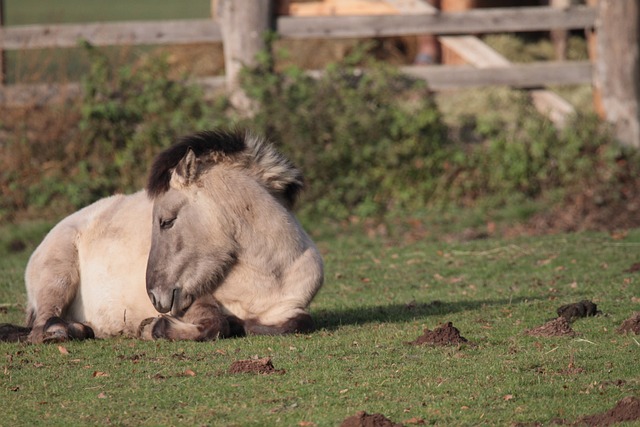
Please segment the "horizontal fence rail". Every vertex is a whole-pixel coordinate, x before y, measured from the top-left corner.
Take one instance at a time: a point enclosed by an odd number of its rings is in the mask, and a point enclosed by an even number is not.
[[[277,19],[277,33],[285,38],[352,38],[411,35],[420,34],[435,34],[439,35],[454,34],[541,31],[555,29],[592,28],[596,18],[596,10],[583,5],[564,9],[541,7],[494,8],[470,10],[462,12],[443,12],[432,14],[363,16],[301,17],[284,17]]]
[[[596,18],[596,9],[584,6],[576,6],[565,9],[546,7],[529,7],[482,9],[459,12],[444,12],[432,14],[359,16],[301,17],[279,17],[276,22],[276,31],[280,37],[293,39],[316,38],[359,38],[424,34],[454,34],[539,31],[558,29],[588,28],[593,26]],[[153,44],[181,44],[215,42],[222,41],[220,26],[215,20],[182,20],[115,22],[74,24],[8,26],[0,29],[0,50],[7,50],[75,47],[81,39],[97,46]]]
[[[523,89],[541,87],[549,85],[569,85],[590,83],[592,79],[592,67],[589,61],[576,61],[574,62],[541,62],[522,64],[512,64],[508,67],[492,67],[479,69],[471,66],[407,66],[401,68],[404,73],[426,80],[432,90],[439,90],[487,86],[497,86],[504,85]]]
[[[586,84],[591,82],[592,65],[587,61],[514,64],[507,68],[503,67],[495,67],[479,69],[469,66],[406,66],[400,68],[404,73],[417,78],[427,80],[430,89],[437,91],[474,87],[503,86],[507,85],[512,87],[524,89],[538,88],[549,85],[563,85]],[[14,104],[23,105],[31,103],[42,104],[61,98],[72,99],[81,95],[81,86],[77,83],[68,83],[64,84],[18,84],[5,87],[0,93],[0,105]],[[215,76],[194,79],[187,82],[200,85],[204,88],[206,93],[213,93],[223,89],[225,85],[225,76]],[[322,76],[322,70],[308,71],[311,76],[318,77]]]
[[[222,37],[219,24],[212,20],[201,20],[136,21],[128,22],[112,22],[80,24],[35,25],[11,26],[0,29],[0,49],[11,50],[51,48],[66,48],[77,47],[80,40],[84,40],[96,46],[121,45],[172,44],[186,44],[222,42]]]
[[[595,7],[574,6],[563,9],[548,7],[527,7],[478,9],[459,12],[441,12],[437,11],[414,14],[360,16],[295,17],[283,16],[276,19],[275,30],[282,39],[329,38],[360,38],[425,34],[448,35],[476,33],[543,31],[558,29],[593,28],[597,15]],[[140,21],[75,24],[0,26],[0,51],[77,47],[82,40],[96,46],[123,45],[174,45],[223,42],[221,23],[213,19],[193,20]],[[417,78],[425,79],[433,90],[503,85],[519,88],[534,88],[556,84],[582,84],[591,82],[593,68],[589,61],[563,62],[512,64],[508,67],[475,68],[470,66],[454,66],[442,65],[401,67],[402,71]],[[77,97],[81,94],[81,87],[78,83],[29,85],[19,84],[0,86],[0,105],[40,104]],[[202,85],[206,92],[214,92],[225,87],[224,75],[190,80]],[[308,71],[312,75],[318,76],[320,71]]]
[[[0,7],[0,105],[39,104],[69,99],[81,95],[81,86],[77,84],[5,85],[6,65],[4,53],[9,50],[17,50],[77,47],[82,40],[96,46],[121,45],[179,45],[199,43],[223,43],[225,59],[225,76],[196,79],[208,95],[224,87],[230,93],[240,90],[237,77],[243,65],[252,63],[256,53],[262,48],[260,37],[255,37],[256,28],[271,29],[284,39],[309,39],[364,38],[428,34],[438,36],[447,49],[458,55],[471,66],[404,66],[401,71],[425,80],[433,90],[444,90],[482,86],[501,85],[528,89],[537,108],[561,125],[573,109],[570,104],[543,86],[592,83],[595,108],[599,115],[615,125],[617,135],[627,144],[640,147],[640,102],[637,77],[629,69],[638,70],[638,42],[634,35],[638,32],[638,0],[588,0],[589,6],[553,7],[521,7],[465,10],[458,12],[442,12],[430,6],[410,9],[398,8],[406,13],[397,15],[280,17],[273,22],[264,4],[274,5],[271,0],[228,0],[220,3],[212,2],[212,15],[220,15],[221,19],[120,22],[48,25],[2,26],[2,7]],[[525,64],[511,63],[476,37],[463,35],[510,32],[547,31],[589,29],[587,36],[591,61],[531,63]],[[308,71],[312,75],[318,75],[319,71]],[[245,8],[233,7],[242,4]]]

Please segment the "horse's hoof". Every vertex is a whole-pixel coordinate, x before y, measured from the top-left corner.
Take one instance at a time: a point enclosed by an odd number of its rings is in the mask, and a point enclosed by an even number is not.
[[[137,336],[141,339],[148,340],[154,340],[153,333],[153,323],[158,317],[152,317],[143,320],[140,324],[138,330]]]
[[[64,342],[69,340],[69,336],[65,330],[57,329],[58,330],[48,331],[43,334],[42,341],[44,343],[59,343]]]
[[[48,319],[43,328],[42,333],[42,343],[56,343],[61,342],[68,341],[70,337],[68,332],[67,323],[59,317],[55,316]]]
[[[44,328],[39,336],[34,336],[34,340],[31,342],[57,343],[72,340],[77,340],[92,339],[96,337],[93,330],[90,326],[77,322],[67,321],[59,317],[51,317],[45,324]]]
[[[91,327],[82,323],[76,322],[69,322],[67,325],[67,332],[70,338],[79,340],[90,339],[95,339],[95,333]]]

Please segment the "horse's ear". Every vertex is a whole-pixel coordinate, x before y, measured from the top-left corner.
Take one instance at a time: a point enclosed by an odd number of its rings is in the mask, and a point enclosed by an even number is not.
[[[198,161],[196,156],[192,149],[188,148],[187,152],[176,166],[173,173],[172,180],[181,186],[187,186],[193,183],[197,179],[198,165]]]

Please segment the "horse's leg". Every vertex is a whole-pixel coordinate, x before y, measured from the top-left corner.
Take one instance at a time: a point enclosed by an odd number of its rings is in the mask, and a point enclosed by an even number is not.
[[[283,277],[280,291],[259,295],[265,303],[260,314],[252,319],[245,319],[245,331],[250,334],[275,335],[294,333],[311,333],[315,328],[313,320],[306,308],[322,284],[324,275],[322,258],[311,242],[306,251],[298,257],[294,263],[290,265]],[[287,295],[287,298],[282,298],[281,295]]]
[[[30,342],[37,343],[48,341],[62,341],[72,338],[88,338],[93,336],[93,332],[86,331],[83,325],[73,322],[67,322],[63,320],[78,291],[80,284],[77,249],[74,242],[75,234],[71,229],[59,228],[53,230],[36,250],[29,261],[26,273],[26,282],[29,299],[27,314],[28,327],[32,328],[29,338]]]
[[[0,324],[0,342],[21,342],[26,340],[31,332],[31,328],[19,326],[16,325],[3,323],[4,324]]]
[[[172,316],[164,315],[154,318],[146,319],[141,323],[139,331],[139,336],[144,339],[158,339],[163,338],[171,340],[185,340],[202,341],[213,340],[229,336],[231,332],[230,324],[227,318],[223,313],[218,303],[213,297],[208,296],[197,299],[187,310],[184,315],[178,318]]]
[[[280,324],[272,325],[263,325],[257,320],[253,319],[244,321],[244,329],[248,334],[265,335],[277,335],[295,333],[307,333],[311,332],[315,329],[312,317],[306,312],[299,312]]]

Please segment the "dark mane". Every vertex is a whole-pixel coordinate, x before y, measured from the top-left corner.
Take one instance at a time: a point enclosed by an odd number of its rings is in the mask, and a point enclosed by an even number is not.
[[[149,175],[146,188],[148,195],[152,198],[168,191],[171,177],[171,170],[177,166],[181,159],[185,156],[189,149],[192,149],[194,153],[197,157],[216,152],[224,154],[232,154],[241,152],[246,149],[245,138],[245,133],[240,131],[204,131],[181,138],[178,142],[157,155],[152,165]]]

